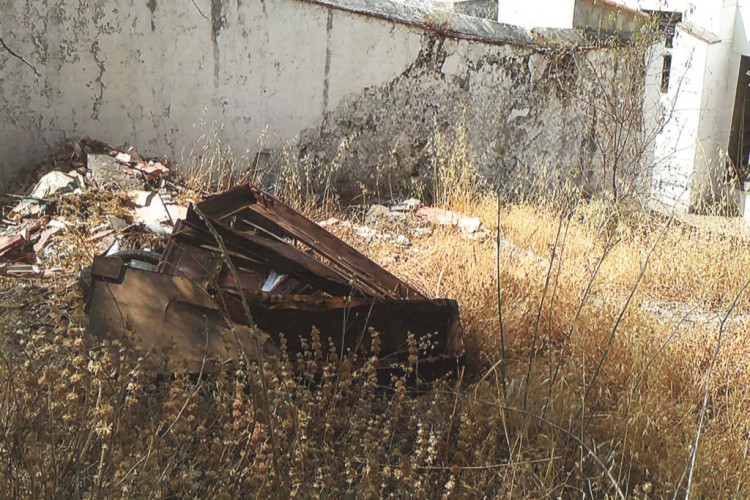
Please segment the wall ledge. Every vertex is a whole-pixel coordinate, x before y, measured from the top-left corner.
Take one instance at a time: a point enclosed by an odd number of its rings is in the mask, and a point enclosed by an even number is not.
[[[593,36],[574,29],[527,29],[517,26],[486,19],[445,11],[428,9],[423,7],[408,5],[391,0],[296,0],[301,2],[323,6],[329,8],[372,17],[420,28],[450,38],[474,41],[497,45],[512,45],[533,48],[575,47],[580,48],[596,48],[612,45],[611,38]]]

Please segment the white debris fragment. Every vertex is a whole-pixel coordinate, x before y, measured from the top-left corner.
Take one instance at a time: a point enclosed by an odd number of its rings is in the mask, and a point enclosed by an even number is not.
[[[333,226],[340,223],[341,221],[335,217],[331,217],[331,218],[318,222],[318,226],[324,227]]]
[[[133,200],[136,206],[134,220],[137,223],[143,224],[149,231],[155,234],[171,234],[173,228],[170,214],[159,193],[147,191],[129,191],[128,194]]]
[[[166,208],[173,224],[174,224],[179,220],[184,220],[187,216],[187,207],[175,204],[166,203]]]
[[[473,234],[478,232],[482,228],[482,224],[479,218],[473,217],[463,217],[458,220],[458,225],[461,231],[467,234]]]
[[[115,157],[116,160],[122,163],[124,163],[129,164],[132,160],[132,159],[131,155],[123,152],[119,152]]]
[[[416,214],[435,224],[449,226],[457,226],[461,232],[468,236],[475,237],[484,237],[490,233],[484,228],[480,219],[475,217],[469,217],[454,211],[432,207],[421,207]]]
[[[395,238],[394,242],[396,245],[403,246],[409,246],[412,244],[410,239],[404,235],[400,234]]]
[[[61,192],[70,192],[75,190],[78,186],[75,178],[69,175],[59,171],[52,171],[43,176],[35,186],[31,193],[24,199],[10,212],[9,217],[12,220],[18,220],[22,218],[40,214],[42,211],[43,200],[54,194]]]
[[[374,229],[370,228],[366,226],[356,224],[352,224],[351,227],[353,232],[364,239],[370,240],[374,239],[378,236],[378,232]]]
[[[422,205],[421,200],[414,198],[410,198],[390,208],[392,212],[413,212],[418,210]]]

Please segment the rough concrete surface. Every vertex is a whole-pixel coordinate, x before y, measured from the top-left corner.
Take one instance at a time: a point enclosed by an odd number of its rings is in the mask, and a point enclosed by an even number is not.
[[[145,155],[166,155],[180,162],[213,135],[250,164],[260,150],[273,154],[286,147],[322,165],[337,157],[336,182],[346,188],[380,182],[372,169],[385,161],[389,183],[402,187],[429,176],[427,157],[436,129],[450,142],[463,128],[469,149],[480,158],[483,171],[493,180],[546,168],[586,172],[597,159],[590,146],[592,131],[603,124],[592,113],[591,103],[598,99],[595,79],[553,49],[558,44],[584,39],[574,32],[545,34],[457,14],[432,13],[384,0],[198,0],[182,3],[126,0],[111,5],[87,0],[0,0],[0,38],[39,72],[39,77],[19,58],[0,48],[0,181],[6,187],[12,175],[35,164],[47,150],[67,138],[89,135],[114,144],[135,143]],[[611,66],[610,79],[620,78],[610,49],[569,49],[580,59]],[[582,92],[576,99],[559,89],[562,78],[569,89]]]

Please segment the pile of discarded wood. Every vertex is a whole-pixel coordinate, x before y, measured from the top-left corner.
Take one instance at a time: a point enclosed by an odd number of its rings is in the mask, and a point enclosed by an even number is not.
[[[416,374],[426,381],[456,368],[463,351],[458,305],[453,299],[429,299],[327,231],[267,193],[248,184],[205,200],[188,210],[186,220],[179,221],[157,266],[152,270],[129,266],[117,257],[97,257],[92,268],[93,281],[89,310],[89,332],[103,337],[116,335],[130,338],[140,349],[173,352],[165,360],[185,362],[189,371],[214,369],[216,360],[237,360],[241,355],[257,362],[262,353],[274,355],[276,342],[284,334],[290,355],[303,351],[314,329],[343,355],[369,343],[369,331],[378,331],[381,341],[379,368],[385,370],[408,361],[410,333],[428,349],[420,354]]]

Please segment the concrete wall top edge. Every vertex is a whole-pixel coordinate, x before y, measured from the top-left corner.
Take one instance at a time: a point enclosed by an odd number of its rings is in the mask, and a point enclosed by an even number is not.
[[[389,0],[296,0],[301,2],[315,4],[330,8],[378,18],[398,23],[419,27],[452,38],[472,40],[490,44],[505,44],[530,47],[539,46],[576,46],[581,48],[611,45],[611,38],[605,37],[599,39],[591,34],[572,29],[534,29],[528,30],[522,27],[512,25],[452,12],[432,10],[414,5],[409,5]]]

